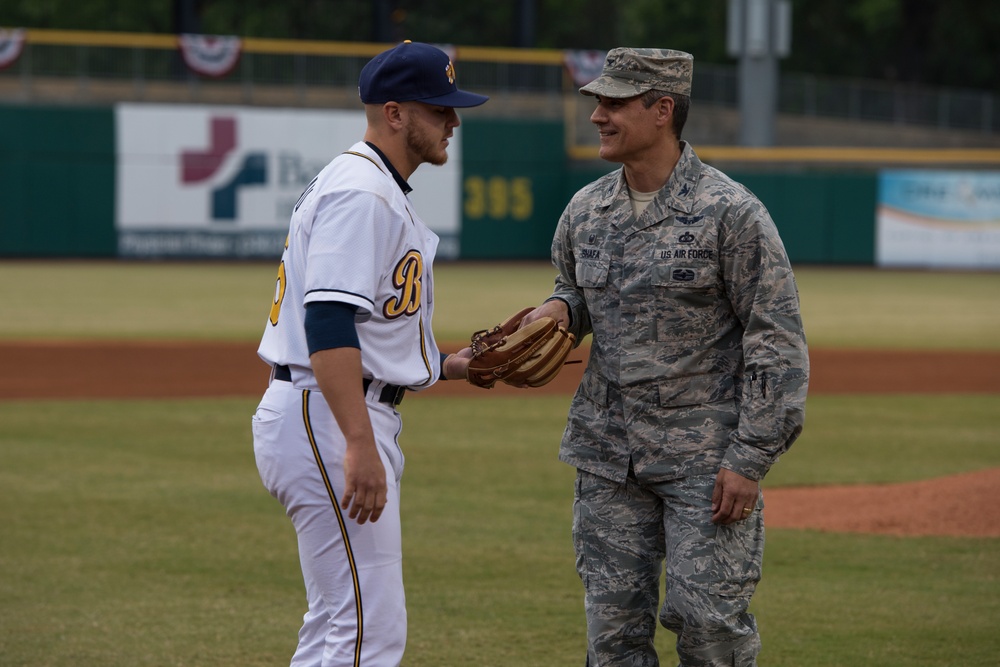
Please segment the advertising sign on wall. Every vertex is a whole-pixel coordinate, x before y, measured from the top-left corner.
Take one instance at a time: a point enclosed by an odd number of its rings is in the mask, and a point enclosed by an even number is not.
[[[881,172],[879,179],[879,200],[876,224],[876,261],[879,266],[901,267],[991,269],[1000,268],[1000,172],[976,172],[899,170]]]
[[[329,161],[364,137],[366,123],[363,111],[313,111],[214,106],[181,106],[125,104],[116,107],[116,223],[119,257],[184,257],[257,258],[280,257],[292,208],[309,182]],[[425,165],[407,180],[414,189],[410,196],[422,219],[443,239],[437,255],[443,258],[457,257],[460,226],[461,145],[457,131],[449,146],[449,161],[442,167]]]

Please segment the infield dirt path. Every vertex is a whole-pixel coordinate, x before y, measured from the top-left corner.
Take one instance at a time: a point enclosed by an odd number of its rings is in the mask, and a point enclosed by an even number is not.
[[[255,356],[256,344],[207,342],[71,342],[0,342],[4,370],[0,375],[0,400],[97,398],[102,399],[258,396],[266,387],[269,369]],[[767,489],[765,510],[769,526],[843,532],[885,533],[897,535],[1000,536],[1000,503],[993,502],[1000,487],[1000,468],[905,484]],[[900,352],[853,350],[811,350],[810,394],[911,393],[1000,393],[1000,352]],[[463,382],[441,382],[428,391],[428,395],[463,395],[489,397],[524,395],[524,391],[501,386],[487,393]],[[585,368],[583,363],[569,366],[548,386],[530,391],[573,392]],[[586,360],[586,351],[581,347],[571,357]],[[446,351],[460,347],[442,345]],[[421,400],[419,394],[407,400]]]

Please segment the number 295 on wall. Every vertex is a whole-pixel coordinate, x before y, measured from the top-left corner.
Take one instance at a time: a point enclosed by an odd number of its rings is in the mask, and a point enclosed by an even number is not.
[[[464,179],[464,213],[467,218],[478,219],[486,217],[497,220],[507,219],[526,220],[531,217],[534,205],[531,179],[524,177],[516,177],[508,178],[500,176],[485,178],[481,176],[470,176]]]

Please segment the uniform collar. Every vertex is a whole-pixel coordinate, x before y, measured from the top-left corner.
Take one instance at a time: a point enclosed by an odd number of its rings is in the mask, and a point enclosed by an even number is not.
[[[689,143],[681,141],[681,155],[667,182],[650,205],[664,209],[671,208],[688,213],[693,210],[696,188],[702,169],[702,164]],[[624,168],[619,168],[617,179],[611,179],[596,203],[598,207],[606,208],[614,204],[617,199],[622,198],[627,204],[629,198],[627,185],[624,174]]]
[[[412,188],[407,182],[399,173],[386,156],[377,146],[367,140],[365,144],[375,152],[386,166],[393,177],[395,181],[402,191],[405,196],[412,192]]]

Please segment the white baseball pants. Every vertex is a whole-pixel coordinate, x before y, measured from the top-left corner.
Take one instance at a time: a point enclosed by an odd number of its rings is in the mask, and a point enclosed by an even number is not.
[[[387,473],[388,501],[378,521],[360,525],[338,507],[344,488],[345,441],[321,393],[294,388],[290,382],[274,381],[266,392],[252,420],[256,463],[264,486],[282,504],[296,531],[308,606],[290,667],[399,667],[406,640],[406,614],[402,575],[399,486],[404,461],[397,439],[402,425],[399,415],[391,406],[368,399],[367,404],[375,435]]]

